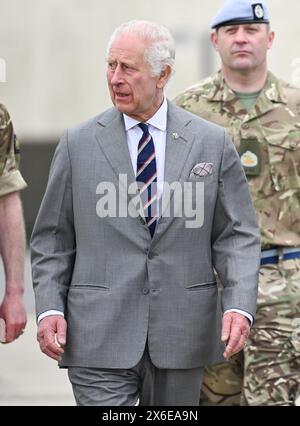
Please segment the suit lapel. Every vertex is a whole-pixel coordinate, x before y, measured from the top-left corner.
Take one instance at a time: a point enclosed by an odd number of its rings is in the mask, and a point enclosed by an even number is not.
[[[138,195],[138,189],[135,174],[133,169],[127,142],[125,128],[122,114],[113,108],[100,118],[98,122],[99,126],[96,133],[96,138],[100,147],[108,161],[114,171],[119,183],[127,195],[128,202],[133,201],[129,206],[142,217],[142,210],[138,210],[141,208],[142,204]],[[127,193],[130,186],[131,188],[130,194]],[[123,175],[121,180],[119,175]]]
[[[128,185],[136,181],[131,160],[126,138],[126,134],[122,115],[114,109],[110,109],[107,114],[98,121],[99,126],[96,133],[97,140],[100,147],[115,173],[118,179],[120,174],[125,174],[128,179]]]
[[[192,147],[195,136],[189,131],[187,130],[187,126],[191,120],[186,118],[186,114],[183,114],[181,110],[168,102],[167,138],[166,143],[165,170],[165,175],[164,180],[166,184],[170,185],[175,182],[179,182],[182,175],[183,169]],[[168,207],[174,194],[173,190],[170,197],[164,204],[161,216]],[[167,193],[166,188],[165,187],[163,194],[163,200]]]

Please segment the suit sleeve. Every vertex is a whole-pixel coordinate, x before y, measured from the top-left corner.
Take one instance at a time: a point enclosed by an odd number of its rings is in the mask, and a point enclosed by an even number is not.
[[[214,266],[220,277],[223,286],[222,301],[224,311],[231,309],[239,309],[249,313],[255,317],[260,259],[260,235],[255,213],[248,187],[247,181],[239,157],[233,144],[228,135],[225,133],[223,153],[219,174],[218,191],[213,225],[212,244]]]
[[[71,281],[76,252],[76,243],[74,227],[71,174],[71,165],[68,148],[67,132],[62,138],[56,150],[52,163],[47,187],[38,215],[33,231],[31,242],[31,254],[33,283],[36,300],[36,306],[37,316],[48,310],[56,310],[65,312],[68,289]]]

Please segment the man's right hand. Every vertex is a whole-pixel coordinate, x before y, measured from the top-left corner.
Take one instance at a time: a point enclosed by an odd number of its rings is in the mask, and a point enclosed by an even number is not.
[[[41,320],[38,326],[37,339],[39,343],[41,351],[48,356],[58,361],[62,361],[62,355],[64,352],[64,347],[66,343],[67,323],[63,316],[57,315],[51,315],[46,317]]]

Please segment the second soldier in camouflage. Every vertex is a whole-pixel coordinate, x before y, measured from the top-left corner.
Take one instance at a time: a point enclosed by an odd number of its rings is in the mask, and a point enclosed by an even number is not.
[[[208,368],[203,384],[204,404],[223,405],[277,405],[300,405],[300,204],[300,90],[280,80],[267,70],[266,53],[272,45],[274,35],[269,26],[269,14],[266,4],[245,0],[231,0],[226,2],[213,20],[212,41],[222,60],[222,69],[214,75],[188,89],[177,97],[176,103],[191,112],[225,127],[229,132],[238,151],[248,180],[261,231],[262,261],[260,273],[257,317],[253,326],[248,343],[242,355],[238,355],[228,363]]]

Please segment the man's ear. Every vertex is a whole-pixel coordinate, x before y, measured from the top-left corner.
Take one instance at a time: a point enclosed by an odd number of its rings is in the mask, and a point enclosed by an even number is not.
[[[269,50],[272,46],[274,41],[275,35],[274,31],[270,31],[270,33],[268,35],[268,48]]]
[[[158,78],[157,85],[158,88],[160,89],[164,88],[171,76],[172,72],[170,65],[166,65],[164,70],[163,70]]]
[[[212,31],[210,36],[211,40],[212,43],[216,51],[218,51],[218,38],[217,33],[216,31]]]

